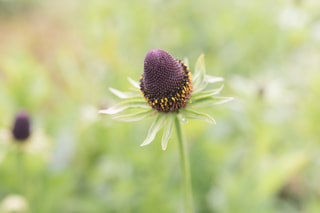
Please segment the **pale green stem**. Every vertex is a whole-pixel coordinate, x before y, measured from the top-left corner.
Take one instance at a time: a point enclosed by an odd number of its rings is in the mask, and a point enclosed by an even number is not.
[[[24,163],[25,165],[24,158],[24,154],[22,149],[20,148],[22,147],[15,147],[17,148],[16,153],[16,165],[18,180],[19,183],[17,184],[19,193],[24,194],[26,193],[26,185],[25,170]],[[19,142],[14,142],[17,143],[21,143]],[[20,145],[22,144],[17,144]]]
[[[179,143],[179,147],[181,162],[181,167],[183,174],[184,182],[185,200],[185,204],[186,212],[189,213],[193,213],[194,211],[193,206],[192,189],[190,169],[188,153],[187,147],[182,133],[181,126],[178,116],[176,116],[175,120],[175,124]]]

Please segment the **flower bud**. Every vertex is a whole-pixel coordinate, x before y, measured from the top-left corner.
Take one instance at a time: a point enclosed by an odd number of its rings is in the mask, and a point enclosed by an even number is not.
[[[26,111],[19,111],[15,118],[14,124],[12,129],[12,133],[14,137],[17,141],[23,141],[27,139],[30,135],[30,119]]]

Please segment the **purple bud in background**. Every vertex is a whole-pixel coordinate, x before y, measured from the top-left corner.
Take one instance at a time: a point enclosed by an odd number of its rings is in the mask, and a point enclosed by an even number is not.
[[[15,119],[12,130],[13,137],[18,141],[23,141],[27,139],[30,135],[30,119],[28,113],[25,111],[22,110],[18,112],[15,118]]]

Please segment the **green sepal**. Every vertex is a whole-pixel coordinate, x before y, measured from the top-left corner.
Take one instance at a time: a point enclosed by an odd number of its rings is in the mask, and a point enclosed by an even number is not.
[[[168,142],[171,136],[173,129],[174,117],[173,113],[169,113],[168,116],[168,118],[164,128],[164,130],[161,143],[162,149],[162,150],[166,150]]]
[[[207,86],[208,82],[205,81],[206,72],[204,60],[204,56],[202,53],[197,60],[195,67],[195,72],[193,76],[193,88],[195,88],[194,94],[195,93],[197,93],[201,91]]]
[[[113,88],[109,88],[110,92],[114,94],[116,96],[122,99],[126,99],[140,97],[142,96],[137,92],[123,92]]]
[[[136,81],[129,77],[127,77],[128,81],[130,82],[133,87],[140,89],[140,85],[138,81]]]
[[[192,107],[205,107],[220,104],[227,102],[228,102],[234,99],[233,97],[216,97],[213,96],[209,97],[203,97],[195,98],[192,100],[192,104],[189,105]]]
[[[213,83],[220,82],[224,81],[224,78],[220,77],[217,77],[209,75],[205,75],[205,79],[204,80],[209,83]]]
[[[167,114],[162,113],[158,113],[158,114],[155,120],[150,127],[146,138],[142,144],[139,146],[144,146],[149,144],[153,141],[155,137],[158,132],[163,126],[167,117],[166,116]]]
[[[104,110],[100,110],[99,113],[106,114],[115,114],[125,110],[129,108],[135,107],[146,108],[150,108],[150,106],[143,100],[145,99],[133,99],[135,100],[130,100],[122,102],[114,106]]]
[[[145,111],[136,113],[120,115],[113,117],[113,119],[122,121],[127,122],[137,121],[141,120],[146,117],[150,115],[156,111],[153,110],[149,110]]]
[[[219,94],[222,89],[223,89],[224,85],[222,85],[222,86],[216,89],[209,90],[207,91],[203,91],[199,93],[193,94],[192,93],[192,98],[196,100],[199,99],[205,98],[207,97],[211,97],[217,94]]]
[[[215,120],[214,119],[214,118],[207,114],[198,112],[193,110],[188,109],[185,109],[181,110],[181,114],[182,112],[186,118],[195,119],[205,121],[211,124],[216,124]]]

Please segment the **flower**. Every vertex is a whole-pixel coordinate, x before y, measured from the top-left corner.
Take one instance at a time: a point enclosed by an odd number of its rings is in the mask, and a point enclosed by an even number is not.
[[[22,110],[18,112],[15,118],[15,119],[12,130],[12,134],[13,136],[16,140],[21,142],[27,140],[30,135],[30,120],[29,116],[27,112]]]
[[[163,50],[153,49],[148,52],[145,58],[144,65],[144,71],[140,78],[140,83],[130,78],[127,78],[134,88],[131,92],[122,92],[113,88],[108,88],[112,93],[118,97],[125,100],[110,108],[98,111],[103,114],[113,114],[111,115],[120,114],[112,118],[128,122],[141,120],[147,117],[153,117],[155,118],[149,129],[147,136],[141,146],[145,146],[152,142],[160,129],[164,126],[164,132],[162,138],[162,149],[166,150],[168,141],[172,132],[175,118],[184,123],[188,123],[188,119],[196,119],[205,121],[215,125],[216,121],[210,115],[193,110],[196,108],[205,107],[223,103],[231,100],[234,98],[216,96],[223,88],[223,84],[219,88],[213,89],[205,90],[209,83],[222,82],[224,79],[220,77],[214,77],[206,74],[204,62],[204,55],[201,55],[197,60],[193,76],[193,79],[188,67],[188,62],[186,58],[184,61],[174,59],[169,53]],[[132,109],[134,113],[119,114]]]

